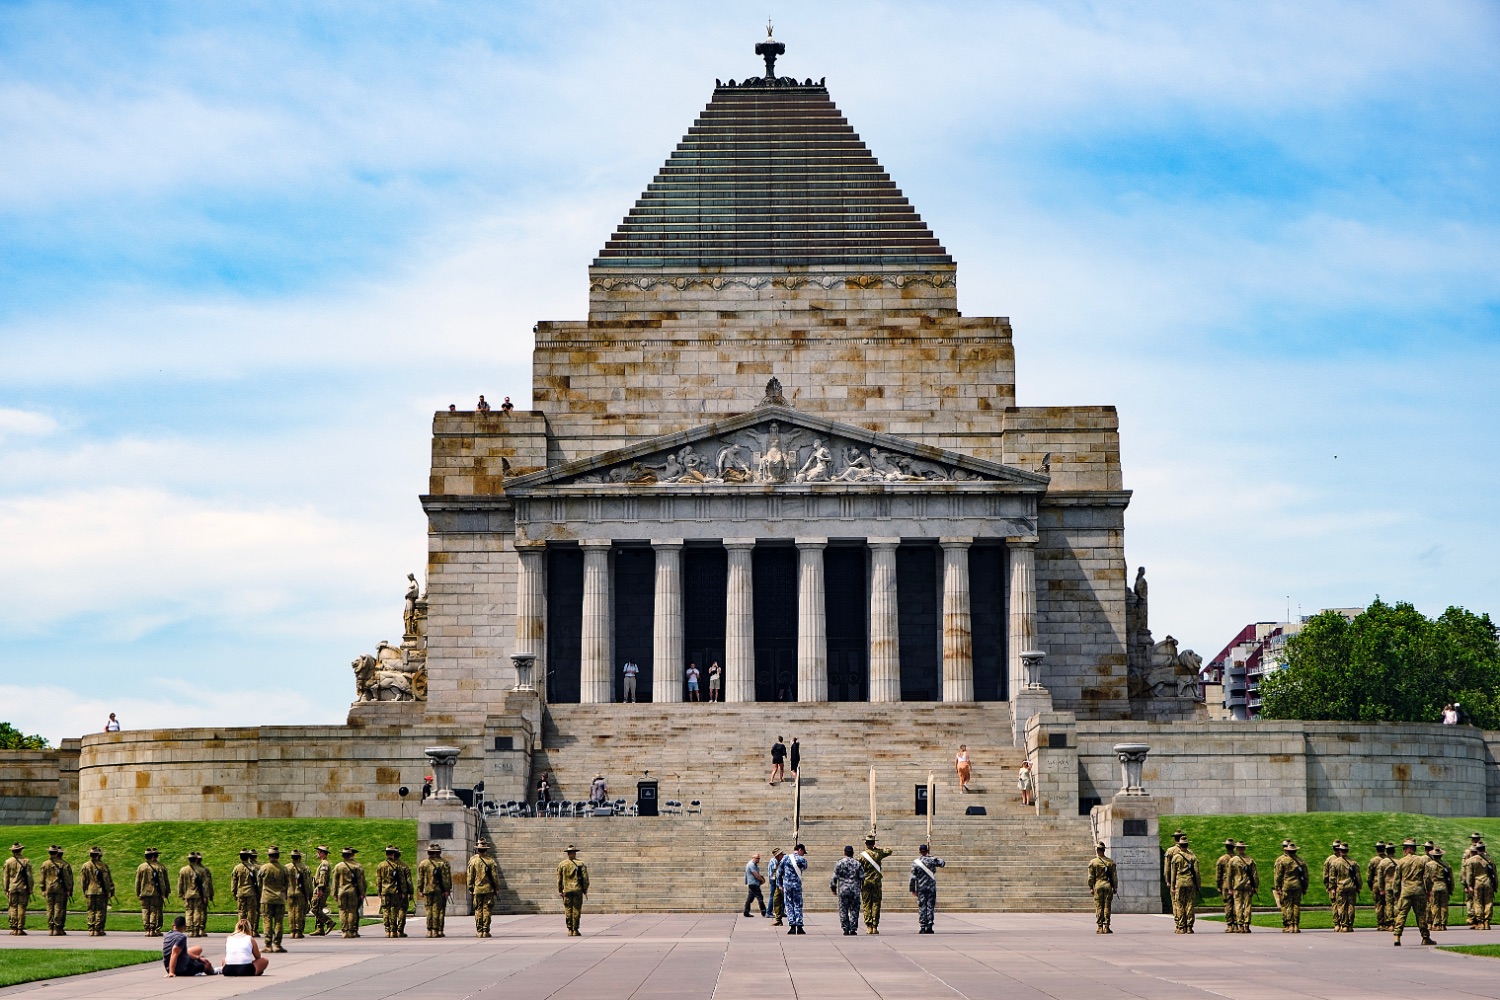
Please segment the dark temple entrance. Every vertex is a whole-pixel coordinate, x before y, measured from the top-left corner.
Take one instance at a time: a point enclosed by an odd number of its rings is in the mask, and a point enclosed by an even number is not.
[[[797,697],[797,617],[798,611],[797,550],[790,546],[757,545],[752,554],[755,649],[755,689],[757,701],[795,701]]]
[[[1004,701],[1008,696],[1007,614],[1005,604],[1006,552],[1003,544],[976,544],[969,549],[972,651],[974,678],[974,697],[976,701]]]
[[[622,667],[626,661],[634,661],[640,668],[636,688],[636,702],[652,701],[654,625],[655,552],[647,546],[618,547],[614,553],[614,661],[611,665],[613,694],[615,702],[624,701],[624,677]]]
[[[899,640],[902,701],[936,701],[940,695],[940,623],[938,619],[938,562],[941,553],[936,544],[924,542],[911,543],[903,542],[896,552],[899,617]]]
[[[824,552],[825,603],[828,667],[828,700],[833,701],[865,701],[868,696],[868,640],[867,619],[868,605],[866,585],[867,552],[864,546],[830,545]]]
[[[580,548],[549,545],[547,549],[546,583],[547,587],[547,664],[546,694],[549,703],[578,703],[580,699],[583,584],[583,554]]]
[[[683,549],[682,583],[683,593],[685,663],[673,666],[657,665],[658,669],[675,669],[682,676],[689,663],[696,664],[700,672],[700,690],[703,701],[708,697],[708,667],[714,661],[724,666],[727,587],[727,551],[720,546],[689,546]],[[684,699],[688,697],[683,679]]]

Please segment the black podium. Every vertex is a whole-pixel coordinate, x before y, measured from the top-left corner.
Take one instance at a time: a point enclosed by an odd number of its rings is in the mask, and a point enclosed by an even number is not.
[[[637,812],[639,816],[659,816],[658,801],[659,782],[655,780],[642,780],[637,783],[638,794],[637,801]]]

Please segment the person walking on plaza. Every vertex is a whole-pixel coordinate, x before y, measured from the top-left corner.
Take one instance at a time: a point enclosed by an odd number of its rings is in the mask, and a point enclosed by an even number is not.
[[[162,937],[163,906],[170,895],[170,876],[168,870],[158,861],[159,851],[153,847],[148,847],[144,853],[144,860],[135,872],[135,891],[141,906],[143,936],[152,937]]]
[[[417,873],[417,890],[422,895],[426,919],[427,938],[445,938],[445,920],[446,908],[452,889],[451,865],[443,858],[441,844],[430,843],[427,851],[428,857],[419,863]]]
[[[367,889],[366,875],[362,866],[354,860],[358,850],[352,847],[345,847],[341,852],[341,860],[333,869],[332,892],[339,909],[341,934],[345,938],[359,938],[360,926]]]
[[[64,848],[54,844],[48,848],[49,859],[41,865],[41,878],[40,891],[45,901],[49,936],[62,936],[66,934],[65,928],[68,904],[74,892],[74,876],[70,863],[64,859]]]
[[[287,869],[279,862],[279,846],[271,845],[268,849],[268,860],[256,871],[260,890],[260,904],[265,926],[264,941],[267,951],[273,953],[285,953],[282,943],[284,935],[289,880]]]
[[[1198,860],[1190,849],[1190,839],[1183,835],[1175,846],[1175,852],[1169,849],[1164,867],[1164,875],[1171,898],[1176,934],[1193,934],[1194,930],[1196,900],[1201,887],[1201,878]]]
[[[1216,887],[1219,891],[1224,913],[1226,933],[1233,933],[1237,931],[1234,896],[1230,888],[1229,876],[1234,856],[1235,838],[1228,838],[1224,843],[1224,852],[1216,862]]]
[[[1461,867],[1462,880],[1469,902],[1469,925],[1471,929],[1490,930],[1497,879],[1496,866],[1487,855],[1484,843],[1480,841],[1471,848]]]
[[[1424,945],[1435,944],[1429,933],[1427,902],[1431,888],[1431,877],[1427,865],[1427,859],[1416,854],[1416,841],[1408,837],[1402,844],[1403,855],[1397,862],[1397,870],[1394,878],[1397,895],[1397,908],[1393,919],[1394,945],[1399,947],[1409,912],[1413,912]]]
[[[389,846],[385,849],[386,859],[377,866],[376,875],[377,887],[386,938],[406,937],[404,927],[410,899],[410,881],[403,872],[404,867],[399,860],[400,850],[394,846]]]
[[[700,672],[695,663],[690,663],[685,672],[685,677],[687,688],[688,700],[695,702],[700,701]]]
[[[3,886],[9,909],[9,927],[11,935],[26,936],[26,917],[34,887],[34,875],[30,859],[23,857],[24,847],[18,842],[14,842],[11,848],[12,857],[6,860],[3,866]]]
[[[87,909],[87,926],[90,936],[105,936],[109,901],[117,895],[109,866],[104,862],[102,849],[95,845],[90,850],[90,860],[83,865],[80,870],[82,889]]]
[[[335,923],[328,911],[327,907],[333,884],[333,868],[329,860],[329,848],[325,845],[319,845],[314,848],[318,859],[312,875],[312,890],[311,911],[315,925],[313,932],[315,936],[325,936],[335,928]]]
[[[868,934],[878,934],[883,892],[883,874],[882,863],[894,852],[876,847],[876,839],[873,833],[865,839],[863,852],[859,856],[862,869],[862,883],[861,898],[863,919]]]
[[[250,849],[242,849],[239,853],[240,862],[231,871],[231,895],[235,899],[237,920],[249,921],[253,931],[258,933],[259,915],[259,888],[257,883],[256,868],[252,864],[252,853]]]
[[[743,908],[743,917],[751,917],[751,903],[758,903],[762,917],[767,917],[768,909],[763,894],[762,886],[767,879],[760,871],[761,855],[756,851],[751,857],[744,870],[744,878],[746,887],[746,896]]]
[[[789,935],[805,935],[803,911],[803,872],[807,869],[806,850],[803,844],[796,844],[792,855],[783,859],[779,869],[779,876],[786,913]]]
[[[929,845],[923,843],[919,848],[919,856],[913,860],[909,882],[909,890],[918,900],[919,934],[934,934],[935,910],[937,898],[936,869],[946,866],[941,858],[931,855]]]
[[[466,873],[466,885],[472,897],[477,937],[486,938],[491,937],[490,930],[493,900],[499,889],[500,870],[497,862],[489,856],[490,847],[487,841],[481,838],[475,844],[475,853],[468,862]]]
[[[586,866],[577,860],[577,847],[570,843],[565,850],[566,857],[557,867],[557,887],[565,908],[565,922],[570,936],[581,936],[580,924],[584,901],[589,889],[589,874]]]
[[[863,881],[862,866],[854,856],[854,847],[847,844],[844,848],[844,855],[835,866],[830,881],[830,888],[838,898],[839,918],[844,936],[857,936],[860,911],[860,898]]]
[[[784,897],[780,882],[780,866],[786,862],[784,852],[779,847],[773,849],[768,875],[768,883],[771,888],[771,895],[768,914],[773,920],[772,926],[783,926],[785,910]]]
[[[1096,856],[1090,860],[1088,867],[1088,883],[1094,902],[1097,929],[1095,934],[1112,934],[1110,927],[1112,900],[1118,889],[1117,867],[1114,861],[1106,856],[1106,844],[1101,841],[1096,844]]]
[[[288,936],[295,940],[304,938],[309,900],[312,894],[312,872],[303,861],[303,852],[295,847],[290,854],[291,862],[286,866],[287,878],[287,908]]]
[[[972,776],[972,765],[966,744],[960,744],[955,757],[955,768],[961,793],[968,793],[970,790],[968,786]]]
[[[1247,844],[1242,841],[1235,841],[1235,854],[1231,863],[1229,885],[1233,897],[1236,928],[1239,933],[1251,933],[1254,900],[1259,888],[1258,868],[1255,860],[1247,855]]]
[[[770,750],[772,765],[769,784],[773,786],[784,780],[784,769],[787,750],[782,737],[778,735]]]
[[[1301,901],[1310,883],[1308,865],[1297,856],[1298,847],[1294,842],[1284,841],[1283,853],[1276,861],[1273,867],[1273,890],[1283,919],[1283,933],[1300,933]]]
[[[1389,912],[1386,886],[1387,866],[1394,863],[1386,856],[1386,845],[1384,841],[1378,841],[1375,845],[1375,854],[1366,865],[1366,882],[1371,890],[1375,912],[1377,930],[1389,930]]]
[[[1445,852],[1439,847],[1434,847],[1429,856],[1435,867],[1432,887],[1429,902],[1429,931],[1446,931],[1449,913],[1449,904],[1455,880],[1451,865],[1443,860]]]

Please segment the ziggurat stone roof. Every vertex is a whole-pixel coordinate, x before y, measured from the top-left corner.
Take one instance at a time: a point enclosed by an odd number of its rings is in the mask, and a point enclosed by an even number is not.
[[[708,268],[785,266],[834,269],[888,265],[919,268],[952,267],[952,259],[839,111],[822,84],[800,84],[784,79],[717,86],[711,101],[594,261],[595,268]]]

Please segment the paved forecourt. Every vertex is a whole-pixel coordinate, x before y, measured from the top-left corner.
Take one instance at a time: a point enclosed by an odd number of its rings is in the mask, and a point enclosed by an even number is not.
[[[1417,947],[1393,949],[1388,932],[1222,935],[1211,925],[1195,936],[1173,936],[1169,916],[1115,915],[1113,936],[1098,938],[1091,916],[1068,914],[938,914],[938,935],[918,937],[914,919],[883,922],[881,936],[842,937],[833,917],[814,917],[805,936],[790,938],[761,918],[735,915],[585,914],[583,938],[567,938],[556,915],[495,917],[492,939],[479,941],[462,921],[450,920],[448,939],[308,939],[296,942],[261,979],[166,979],[156,964],[0,990],[0,997],[44,990],[46,1000],[145,1000],[191,996],[207,1000],[253,994],[260,1000],[383,1000],[397,996],[423,1000],[756,997],[1004,998],[1008,1000],[1225,997],[1241,1000],[1292,998],[1409,998],[1500,997],[1500,962]],[[105,938],[0,938],[0,956],[12,947],[134,947],[144,943],[131,934],[114,932]],[[1500,933],[1460,930],[1438,935],[1444,944],[1500,943]],[[215,964],[222,958],[223,936],[205,942]]]

